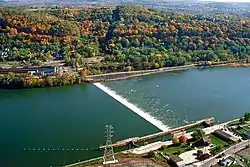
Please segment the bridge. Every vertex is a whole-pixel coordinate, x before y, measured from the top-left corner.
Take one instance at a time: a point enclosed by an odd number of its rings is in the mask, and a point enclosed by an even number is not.
[[[202,125],[209,126],[213,125],[214,121],[214,117],[209,117],[192,123],[187,124],[182,126],[167,130],[167,131],[160,132],[144,136],[140,137],[136,137],[130,138],[124,140],[118,141],[117,142],[112,144],[113,147],[119,147],[127,145],[132,142],[133,143],[135,143],[149,140],[154,138],[159,137],[170,135],[176,132],[185,131],[183,130],[189,129],[193,127],[199,126]],[[99,149],[103,149],[106,147],[101,145],[99,148]]]

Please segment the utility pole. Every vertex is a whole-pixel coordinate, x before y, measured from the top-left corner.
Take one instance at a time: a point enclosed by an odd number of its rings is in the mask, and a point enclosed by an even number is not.
[[[112,147],[112,142],[111,138],[113,137],[112,133],[114,132],[114,129],[112,125],[107,125],[105,126],[106,132],[105,131],[106,135],[106,144],[105,146],[103,160],[104,160],[103,163],[104,165],[109,164],[115,163],[118,162],[115,158],[114,156],[113,145]]]

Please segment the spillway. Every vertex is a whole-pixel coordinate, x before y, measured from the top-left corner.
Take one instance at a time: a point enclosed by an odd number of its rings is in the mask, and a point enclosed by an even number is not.
[[[119,95],[114,91],[100,83],[93,83],[94,85],[107,94],[125,106],[135,113],[140,116],[147,121],[162,131],[165,131],[169,129],[170,128],[165,125],[159,120],[158,120],[149,114],[145,111],[141,109],[135,105],[131,103],[126,99],[123,97]]]

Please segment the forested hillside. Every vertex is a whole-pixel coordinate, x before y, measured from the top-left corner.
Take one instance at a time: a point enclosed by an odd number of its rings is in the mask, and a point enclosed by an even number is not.
[[[39,64],[43,61],[54,59],[64,59],[67,65],[72,65],[83,66],[89,70],[89,74],[94,74],[106,72],[158,68],[166,66],[173,66],[182,65],[189,63],[203,61],[215,61],[238,60],[250,61],[250,18],[231,18],[224,16],[217,15],[212,18],[206,18],[202,16],[185,14],[176,14],[165,12],[160,12],[129,5],[118,6],[114,9],[104,8],[68,9],[68,8],[44,10],[26,10],[15,8],[0,8],[0,60],[3,61],[25,60],[34,64]],[[102,61],[89,64],[85,62],[83,58],[94,57],[105,57]]]

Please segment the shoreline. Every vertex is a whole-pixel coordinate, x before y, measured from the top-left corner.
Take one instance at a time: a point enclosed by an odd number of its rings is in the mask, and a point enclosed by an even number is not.
[[[250,67],[250,63],[243,63],[236,61],[232,61],[234,62],[218,62],[207,64],[194,64],[182,66],[169,67],[165,67],[157,69],[147,70],[134,71],[124,72],[119,72],[107,73],[95,75],[91,75],[87,76],[82,80],[82,76],[76,76],[76,79],[81,80],[83,81],[75,83],[72,84],[89,83],[94,83],[110,81],[122,80],[130,78],[136,77],[153,74],[160,73],[175,71],[179,71],[193,69],[205,68],[216,67],[246,67],[244,68]],[[64,84],[53,85],[33,86],[26,87],[13,85],[14,84],[5,85],[1,85],[3,83],[0,83],[0,89],[5,89],[9,90],[14,89],[25,89],[38,88],[53,87],[64,86]],[[68,85],[72,85],[70,84],[65,84]],[[15,74],[18,75],[20,74]]]
[[[97,157],[81,161],[81,162],[70,163],[66,165],[62,166],[63,167],[76,167],[81,165],[86,166],[84,165],[90,164],[101,165],[102,163],[103,156],[99,156],[101,157]],[[239,120],[239,118],[233,118],[233,119],[217,124],[216,123],[212,126],[207,128],[215,127],[216,126],[220,128],[220,126],[224,126],[226,124],[230,124],[232,122]],[[128,149],[128,150],[123,151],[119,151],[115,153],[116,156],[120,156],[118,155],[122,153],[125,155],[131,155],[129,154],[135,155],[131,152],[129,151],[132,151]],[[149,145],[149,146],[153,144],[151,143],[147,144]],[[189,134],[190,137],[192,132],[189,132],[190,136]],[[160,142],[158,141],[154,142],[152,143],[155,143]],[[172,141],[170,140],[165,140],[168,141]],[[181,127],[179,126],[175,128]],[[146,146],[142,146],[140,147],[144,147]],[[219,153],[220,154],[223,152]],[[170,128],[169,130],[171,130]]]
[[[134,71],[126,72],[118,72],[110,73],[95,75],[86,76],[85,82],[95,83],[98,82],[114,81],[118,80],[122,80],[135,77],[153,74],[160,73],[175,71],[180,71],[185,70],[202,68],[219,67],[250,67],[250,63],[229,62],[221,62],[219,63],[213,63],[210,65],[201,65],[195,64],[182,66],[168,67],[161,68],[157,69],[147,70]]]
[[[162,131],[165,131],[169,129],[170,128],[165,125],[159,120],[152,116],[142,109],[131,103],[125,98],[124,98],[118,94],[116,92],[105,86],[100,83],[93,83],[94,85],[102,91],[107,94],[114,99],[126,107],[139,116],[157,128]]]
[[[134,71],[124,72],[118,72],[103,74],[86,76],[86,82],[94,83],[98,82],[102,82],[120,80],[127,79],[129,78],[141,76],[153,74],[166,72],[177,71],[186,70],[190,69],[199,68],[199,66],[195,65],[186,65],[184,66],[166,67],[157,69],[147,70]]]

